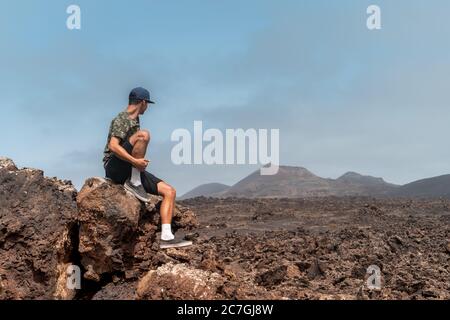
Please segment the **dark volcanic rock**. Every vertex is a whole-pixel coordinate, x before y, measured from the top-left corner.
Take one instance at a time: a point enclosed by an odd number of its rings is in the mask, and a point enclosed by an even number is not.
[[[291,278],[297,278],[300,274],[298,267],[295,265],[284,264],[274,268],[268,271],[262,273],[257,276],[256,281],[259,284],[266,287],[270,287],[281,284],[283,282]]]
[[[66,271],[71,262],[74,249],[74,233],[76,229],[77,210],[75,201],[76,191],[70,182],[65,182],[44,177],[42,171],[33,169],[18,169],[10,159],[0,158],[0,299],[68,299],[73,298],[75,292],[66,288]]]
[[[95,294],[92,298],[92,300],[125,300],[136,299],[136,290],[135,286],[136,286],[134,282],[120,282],[116,283],[112,282],[102,288],[97,292]]]
[[[219,262],[218,273],[231,280],[223,286],[222,293],[226,299],[249,298],[249,292],[237,295],[245,285],[255,292],[263,288],[278,299],[448,299],[450,295],[449,277],[450,273],[450,199],[379,199],[363,197],[328,197],[324,198],[273,199],[199,198],[182,201],[198,214],[201,224],[197,231],[201,236],[201,241],[197,242],[195,252],[204,257],[212,248]],[[381,274],[381,290],[373,290],[368,287],[367,280],[369,276],[368,270],[371,265],[379,267]],[[194,263],[195,255],[191,254],[191,263],[200,268],[209,268],[211,264],[203,266],[201,258]],[[227,226],[216,228],[214,224],[227,218]],[[234,278],[240,285],[231,285]],[[264,214],[271,211],[272,215]]]

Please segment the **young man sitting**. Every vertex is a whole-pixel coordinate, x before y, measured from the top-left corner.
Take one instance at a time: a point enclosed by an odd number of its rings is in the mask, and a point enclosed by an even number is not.
[[[150,135],[149,131],[140,129],[139,116],[144,114],[150,104],[155,104],[150,99],[150,94],[148,90],[139,87],[132,90],[129,96],[129,103],[127,109],[121,112],[112,120],[104,152],[104,157],[103,161],[106,174],[106,177],[119,184],[124,184],[125,189],[131,192],[135,197],[144,202],[149,202],[149,194],[160,195],[164,198],[160,207],[161,223],[161,248],[179,247],[190,246],[192,242],[180,239],[176,239],[171,230],[171,224],[176,195],[176,190],[170,185],[146,171],[149,162],[145,157],[148,145],[150,141]]]

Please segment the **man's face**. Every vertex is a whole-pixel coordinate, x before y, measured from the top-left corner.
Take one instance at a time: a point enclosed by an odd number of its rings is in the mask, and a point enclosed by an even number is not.
[[[142,115],[144,114],[148,107],[148,102],[146,101],[141,101],[140,106],[140,114]]]

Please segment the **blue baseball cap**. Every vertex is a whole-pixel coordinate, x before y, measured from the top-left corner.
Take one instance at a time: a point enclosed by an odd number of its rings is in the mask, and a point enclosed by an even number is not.
[[[150,100],[150,95],[149,91],[144,88],[140,87],[137,87],[132,90],[129,95],[129,99],[136,100],[144,100],[153,104],[156,103]]]

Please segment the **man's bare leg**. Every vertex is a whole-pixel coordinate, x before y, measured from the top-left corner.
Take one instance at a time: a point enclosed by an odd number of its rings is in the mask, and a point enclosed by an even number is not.
[[[160,208],[161,221],[162,227],[162,233],[161,238],[164,240],[170,240],[174,237],[171,230],[171,225],[176,195],[176,190],[171,186],[163,181],[157,183],[158,193],[163,196],[163,199]]]
[[[146,130],[141,130],[136,133],[130,137],[129,141],[133,146],[132,155],[134,158],[141,159],[145,158],[146,150],[147,152],[147,147],[150,141],[150,133]]]

